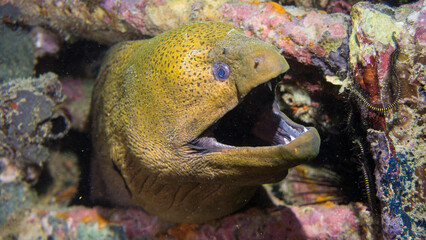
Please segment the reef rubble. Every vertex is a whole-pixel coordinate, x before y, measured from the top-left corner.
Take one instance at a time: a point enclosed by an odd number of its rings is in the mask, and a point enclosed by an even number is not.
[[[50,209],[31,211],[21,220],[20,229],[20,239],[33,239],[34,237],[60,239],[85,239],[89,238],[98,239],[224,239],[275,239],[279,238],[298,239],[361,239],[360,236],[370,238],[369,233],[369,214],[365,207],[360,204],[354,204],[349,207],[330,204],[325,206],[291,207],[269,209],[265,212],[257,209],[250,209],[219,220],[203,224],[179,224],[171,225],[163,222],[156,217],[150,216],[140,209],[109,209],[98,207],[91,208],[81,207],[73,207],[66,209]],[[355,216],[354,211],[358,212],[362,216]],[[336,221],[343,223],[336,225]]]

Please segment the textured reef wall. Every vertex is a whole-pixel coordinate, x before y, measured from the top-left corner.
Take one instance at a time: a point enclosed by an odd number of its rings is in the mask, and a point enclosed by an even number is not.
[[[39,78],[17,79],[0,85],[0,92],[1,96],[0,103],[0,144],[0,191],[1,203],[0,225],[6,226],[10,220],[35,204],[36,200],[36,191],[30,187],[37,183],[44,168],[49,161],[51,165],[55,164],[52,160],[52,151],[46,146],[47,142],[63,137],[70,128],[70,122],[65,113],[58,107],[64,100],[61,85],[54,73],[43,74]]]
[[[314,9],[281,5],[275,2],[251,1],[138,1],[128,0],[80,1],[0,0],[0,14],[2,21],[0,34],[0,72],[0,144],[0,236],[13,239],[56,238],[134,239],[138,238],[205,239],[217,238],[242,239],[361,239],[385,238],[420,239],[426,235],[425,211],[426,97],[425,83],[426,8],[424,1],[395,7],[365,2],[337,1],[295,1],[298,6],[320,8]],[[318,181],[319,168],[299,167],[290,172],[288,179],[303,179],[303,184],[289,181],[265,187],[276,202],[300,205],[315,202],[325,202],[321,205],[280,207],[264,210],[250,209],[210,223],[193,225],[187,224],[169,225],[138,210],[107,209],[102,207],[66,206],[84,200],[78,178],[87,174],[88,149],[83,147],[74,149],[70,143],[83,139],[76,132],[84,134],[90,98],[91,81],[82,81],[79,77],[90,76],[91,64],[78,65],[78,78],[67,70],[71,62],[65,62],[61,70],[51,67],[60,62],[61,51],[70,43],[87,40],[109,45],[125,40],[151,37],[186,22],[196,20],[211,20],[228,22],[242,29],[246,34],[274,44],[289,61],[291,69],[281,80],[275,92],[281,109],[296,121],[315,126],[319,131],[323,140],[319,163],[338,166],[336,174],[362,177],[367,201],[362,205],[352,194],[344,205],[335,200],[347,185],[329,184],[338,178],[324,171]],[[50,73],[32,79],[33,74],[49,71],[62,72],[60,77]],[[85,63],[84,55],[78,56],[76,61]],[[12,31],[7,26],[18,26],[19,31]],[[349,185],[349,192],[354,192],[353,185]],[[77,43],[75,50],[82,50]],[[312,198],[307,192],[316,193]],[[59,58],[53,60],[45,55]]]
[[[383,5],[375,5],[367,3],[360,3],[354,6],[351,13],[353,30],[350,36],[350,64],[352,71],[353,86],[360,100],[359,105],[363,120],[367,128],[367,139],[370,151],[376,167],[374,173],[376,178],[377,196],[380,200],[383,231],[386,238],[392,239],[396,237],[409,238],[419,238],[426,235],[424,218],[425,214],[425,166],[426,160],[425,127],[425,71],[424,67],[426,63],[425,52],[426,43],[425,26],[425,10],[421,1],[416,4],[402,7],[395,10]]]
[[[54,74],[50,73],[41,76],[37,79],[19,79],[4,84],[0,86],[0,91],[2,98],[0,102],[2,119],[0,123],[2,127],[0,134],[2,157],[2,163],[7,170],[2,172],[0,178],[2,183],[6,183],[21,180],[28,182],[37,181],[41,171],[42,166],[45,164],[49,157],[48,149],[42,144],[48,141],[63,137],[68,131],[70,127],[69,120],[61,110],[55,107],[65,100],[62,92],[61,85]]]

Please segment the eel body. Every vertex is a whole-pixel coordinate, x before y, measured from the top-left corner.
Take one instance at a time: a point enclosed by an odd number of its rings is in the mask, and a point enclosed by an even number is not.
[[[173,222],[202,222],[221,217],[236,211],[249,201],[259,185],[279,181],[285,177],[288,169],[313,158],[318,154],[320,141],[317,131],[294,123],[278,110],[271,91],[265,83],[289,69],[288,64],[273,45],[248,37],[241,31],[228,24],[213,22],[197,22],[184,25],[147,40],[130,41],[119,43],[110,49],[100,70],[94,90],[91,109],[94,156],[92,162],[92,199],[124,207],[141,207],[152,214]]]

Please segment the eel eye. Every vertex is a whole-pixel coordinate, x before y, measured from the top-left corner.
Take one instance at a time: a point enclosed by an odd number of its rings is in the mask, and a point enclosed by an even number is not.
[[[229,66],[226,64],[222,62],[218,62],[214,64],[213,69],[213,73],[216,79],[222,81],[223,81],[229,78],[230,72]]]

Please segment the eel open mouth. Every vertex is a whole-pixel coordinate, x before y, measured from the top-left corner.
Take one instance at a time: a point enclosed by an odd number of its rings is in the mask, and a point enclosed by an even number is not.
[[[199,153],[220,152],[228,148],[286,145],[290,143],[306,132],[308,132],[308,128],[293,122],[284,114],[279,109],[274,97],[274,93],[272,89],[276,87],[277,79],[273,79],[266,83],[264,83],[251,90],[238,105],[227,113],[201,134],[201,135],[187,144]]]

